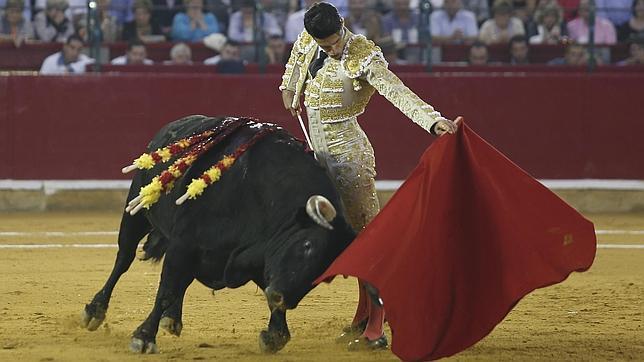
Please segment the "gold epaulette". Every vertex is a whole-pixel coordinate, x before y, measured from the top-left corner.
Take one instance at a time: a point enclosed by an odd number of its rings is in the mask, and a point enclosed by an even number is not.
[[[354,79],[360,77],[364,72],[374,57],[379,57],[384,62],[385,60],[380,48],[372,41],[361,35],[355,35],[348,40],[341,59],[341,66],[348,77]]]
[[[307,54],[313,47],[317,46],[317,44],[312,36],[305,30],[303,30],[298,37],[297,41],[295,42],[295,46],[294,50],[300,54]]]

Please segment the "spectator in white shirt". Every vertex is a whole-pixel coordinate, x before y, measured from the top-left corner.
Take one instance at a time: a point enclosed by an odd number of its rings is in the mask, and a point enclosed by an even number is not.
[[[282,31],[276,19],[272,14],[265,12],[260,12],[261,16],[255,16],[255,0],[243,0],[241,4],[240,10],[232,14],[230,19],[230,23],[228,27],[228,38],[231,40],[242,43],[252,42],[256,40],[254,32],[255,28],[255,21],[257,17],[260,22],[263,35],[267,38],[273,35],[282,35]]]
[[[81,53],[84,46],[82,39],[78,35],[73,35],[68,37],[66,42],[63,46],[62,50],[47,57],[44,61],[40,70],[40,74],[44,74],[48,75],[55,74],[77,74],[84,73],[86,65],[94,62],[95,60]]]
[[[516,35],[525,35],[525,30],[522,20],[512,16],[513,4],[506,0],[496,0],[493,7],[493,18],[484,22],[480,29],[479,39],[486,44],[509,44],[510,39]]]
[[[463,9],[462,0],[445,0],[443,9],[432,12],[430,21],[432,40],[435,44],[470,44],[474,42],[478,35],[478,28],[475,16],[473,12]]]
[[[285,35],[284,40],[288,43],[293,44],[297,39],[297,38],[304,28],[304,18],[305,12],[318,0],[305,0],[305,6],[299,11],[292,13],[288,18],[285,27]]]
[[[154,63],[153,61],[147,58],[147,51],[145,45],[142,41],[138,39],[134,39],[128,43],[128,47],[125,55],[120,56],[113,59],[110,63],[113,65],[150,65]]]
[[[38,39],[47,42],[59,42],[64,43],[68,37],[75,33],[72,21],[65,14],[65,12],[69,6],[67,0],[47,0],[45,10],[40,12],[36,15],[34,20],[35,32]]]

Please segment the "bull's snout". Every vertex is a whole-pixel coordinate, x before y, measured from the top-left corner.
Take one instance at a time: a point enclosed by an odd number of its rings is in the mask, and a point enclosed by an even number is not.
[[[283,294],[280,293],[275,291],[269,286],[270,287],[266,287],[265,291],[264,291],[270,308],[271,310],[278,309],[285,310],[284,298]]]

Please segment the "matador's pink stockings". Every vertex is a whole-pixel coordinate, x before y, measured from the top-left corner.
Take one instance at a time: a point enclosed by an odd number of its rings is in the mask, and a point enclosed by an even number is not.
[[[383,308],[372,303],[371,299],[367,293],[364,285],[362,281],[359,281],[359,299],[356,313],[353,320],[352,325],[355,326],[367,319],[367,325],[362,335],[363,336],[370,340],[374,340],[380,338],[383,333],[383,325],[385,316]]]

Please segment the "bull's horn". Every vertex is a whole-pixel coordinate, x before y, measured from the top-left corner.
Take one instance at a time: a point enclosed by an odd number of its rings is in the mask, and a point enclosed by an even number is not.
[[[333,230],[333,227],[330,223],[335,217],[337,213],[334,207],[330,201],[324,197],[320,195],[314,195],[309,198],[306,205],[306,211],[309,216],[318,224],[326,229]]]

